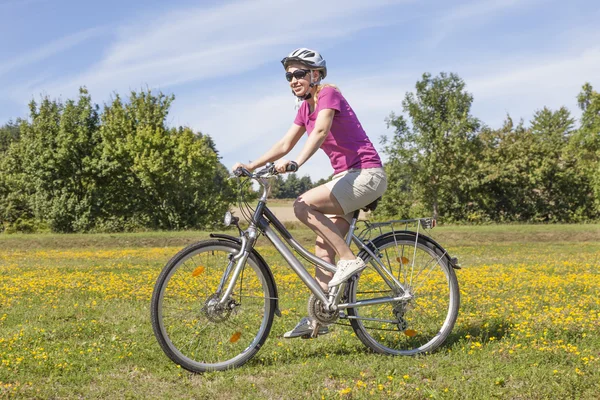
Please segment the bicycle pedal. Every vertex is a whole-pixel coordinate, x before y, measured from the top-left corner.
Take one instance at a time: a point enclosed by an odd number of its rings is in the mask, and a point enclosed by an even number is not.
[[[315,327],[314,327],[312,332],[310,336],[313,338],[314,338],[318,337],[320,328],[321,327],[319,323],[315,323]]]
[[[313,329],[311,333],[307,333],[307,334],[301,336],[301,339],[314,339],[318,337],[319,335],[319,330],[320,326],[317,324]]]

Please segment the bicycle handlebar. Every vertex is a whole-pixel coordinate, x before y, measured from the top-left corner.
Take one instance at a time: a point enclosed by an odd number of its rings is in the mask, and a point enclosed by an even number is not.
[[[253,173],[246,169],[242,167],[238,167],[233,173],[236,177],[240,177],[245,176],[251,178],[257,178],[268,174],[271,175],[278,175],[279,173],[275,169],[274,164],[268,163],[264,168],[260,170],[255,173]],[[286,168],[286,172],[296,172],[299,168],[298,164],[294,161],[290,161]]]
[[[299,168],[298,163],[294,161],[290,161],[290,162],[286,167],[286,172],[296,172]]]

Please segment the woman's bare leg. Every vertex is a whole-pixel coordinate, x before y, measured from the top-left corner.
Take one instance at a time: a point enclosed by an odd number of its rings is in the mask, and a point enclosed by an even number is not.
[[[335,260],[336,254],[333,248],[329,246],[325,240],[318,236],[317,237],[315,247],[315,255],[320,258],[332,264],[335,264]],[[328,291],[328,284],[333,276],[333,273],[319,267],[317,267],[315,277],[324,293]],[[342,235],[345,236],[349,229],[349,224],[343,217],[332,217],[331,219]]]
[[[294,211],[297,218],[302,222],[309,227],[332,248],[339,257],[340,260],[354,260],[356,257],[344,240],[338,227],[328,218],[323,214],[335,214],[339,215],[343,214],[342,208],[329,189],[324,184],[308,191],[300,196],[294,203]]]

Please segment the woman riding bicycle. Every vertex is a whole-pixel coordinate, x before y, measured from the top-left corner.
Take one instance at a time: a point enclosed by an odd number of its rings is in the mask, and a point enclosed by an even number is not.
[[[281,61],[286,71],[286,77],[293,93],[301,104],[295,119],[285,136],[263,155],[249,164],[236,163],[232,169],[243,167],[251,171],[277,159],[275,169],[282,174],[293,160],[280,159],[291,151],[305,132],[310,136],[295,161],[300,168],[320,147],[328,155],[335,174],[328,183],[312,189],[298,197],[293,206],[296,217],[317,234],[315,255],[333,264],[338,255],[337,271],[334,275],[320,268],[316,269],[316,279],[324,292],[341,283],[365,267],[364,261],[355,256],[344,240],[354,211],[364,207],[382,196],[387,186],[387,179],[379,155],[363,129],[356,115],[337,87],[320,83],[327,75],[326,62],[317,51],[299,47]],[[294,329],[283,336],[289,338],[305,336],[314,330],[314,322],[307,317],[302,319]],[[327,327],[323,325],[318,334],[328,333]]]

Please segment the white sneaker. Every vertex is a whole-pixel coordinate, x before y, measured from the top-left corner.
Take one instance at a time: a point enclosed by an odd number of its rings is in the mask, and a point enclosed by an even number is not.
[[[363,260],[359,256],[354,260],[341,260],[337,262],[337,270],[334,275],[332,279],[328,284],[329,288],[335,287],[345,281],[353,275],[366,267],[366,265]]]
[[[315,327],[314,322],[310,317],[304,317],[296,326],[295,328],[287,332],[283,336],[284,338],[309,337],[311,336]],[[319,329],[318,334],[321,335],[329,333],[329,330],[327,326],[320,326]]]

